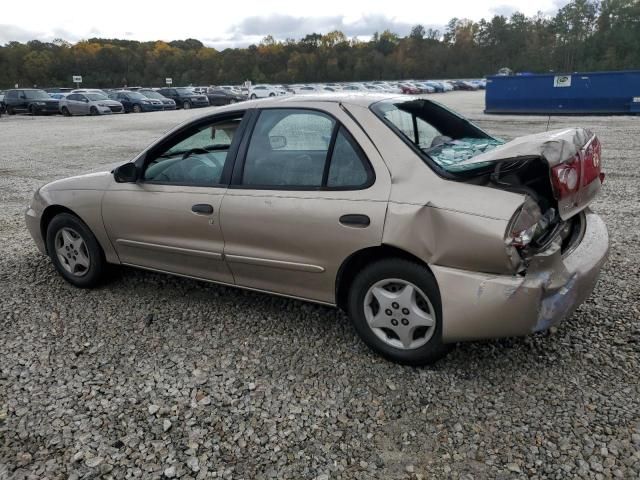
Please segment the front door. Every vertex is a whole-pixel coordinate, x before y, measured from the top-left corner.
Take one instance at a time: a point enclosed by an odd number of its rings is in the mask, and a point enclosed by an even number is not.
[[[231,185],[222,202],[221,220],[225,238],[225,257],[238,285],[328,303],[335,302],[335,280],[341,264],[352,254],[360,249],[380,244],[390,186],[389,175],[378,153],[357,125],[334,103],[320,103],[317,109],[265,109],[260,112],[250,138],[241,149]]]
[[[232,276],[223,258],[224,241],[220,224],[220,205],[227,186],[238,140],[234,141],[235,134],[242,122],[242,112],[234,116],[200,121],[177,132],[165,142],[147,152],[142,167],[142,177],[137,183],[115,183],[105,194],[102,206],[103,219],[111,240],[122,263],[160,271],[233,284]]]

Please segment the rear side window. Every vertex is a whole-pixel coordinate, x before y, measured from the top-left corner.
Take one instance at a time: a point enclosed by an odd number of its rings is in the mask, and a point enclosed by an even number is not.
[[[332,154],[327,183],[327,187],[339,188],[354,187],[359,187],[368,183],[370,179],[371,172],[364,158],[364,154],[351,136],[344,127],[340,127],[336,139]]]
[[[374,177],[373,172],[364,154],[351,135],[330,116],[314,110],[294,109],[275,109],[262,111],[254,127],[245,159],[242,181],[243,185],[257,187],[309,190],[329,188],[348,189],[363,188],[371,184]]]

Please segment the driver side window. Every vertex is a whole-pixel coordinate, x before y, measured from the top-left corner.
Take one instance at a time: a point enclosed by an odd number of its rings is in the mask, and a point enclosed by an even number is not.
[[[199,126],[178,136],[172,144],[155,155],[150,163],[146,167],[144,174],[144,181],[150,183],[201,186],[213,186],[221,184],[223,171],[227,161],[227,156],[242,118],[239,116]]]

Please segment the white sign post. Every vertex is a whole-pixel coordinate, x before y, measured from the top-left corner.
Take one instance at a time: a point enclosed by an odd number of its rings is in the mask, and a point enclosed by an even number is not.
[[[165,79],[166,85],[172,85],[172,78],[168,77]]]
[[[73,82],[76,83],[76,88],[80,88],[79,87],[82,82],[82,76],[76,75],[74,75],[73,78]]]

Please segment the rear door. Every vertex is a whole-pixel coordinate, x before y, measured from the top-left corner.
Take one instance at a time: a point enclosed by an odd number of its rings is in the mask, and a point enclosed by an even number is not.
[[[341,264],[353,253],[363,248],[380,244],[390,186],[389,174],[377,152],[366,136],[340,108],[337,103],[317,103],[318,108],[282,108],[261,110],[252,129],[252,135],[244,140],[231,184],[222,203],[221,220],[225,241],[225,257],[238,285],[327,303],[335,303],[335,280]]]

